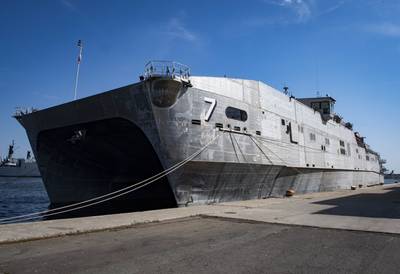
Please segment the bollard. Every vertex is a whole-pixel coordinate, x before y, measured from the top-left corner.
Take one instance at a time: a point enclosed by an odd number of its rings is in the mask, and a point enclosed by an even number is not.
[[[288,189],[286,192],[286,197],[290,197],[294,195],[295,193],[296,192],[292,189]]]

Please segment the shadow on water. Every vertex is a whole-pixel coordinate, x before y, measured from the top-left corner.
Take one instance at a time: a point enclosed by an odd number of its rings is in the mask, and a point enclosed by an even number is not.
[[[12,217],[45,211],[49,209],[54,209],[68,204],[63,204],[51,205],[41,178],[0,178],[0,219]],[[130,199],[116,199],[82,209],[73,210],[73,211],[46,217],[42,216],[28,216],[36,218],[24,220],[26,222],[57,219],[82,217],[132,212],[176,207],[175,200],[157,199],[134,200]],[[71,207],[67,209],[72,209],[75,207]],[[81,204],[81,206],[86,204]]]
[[[330,215],[351,216],[365,217],[380,218],[385,218],[400,219],[400,186],[395,186],[390,188],[386,188],[387,192],[383,193],[367,193],[357,194],[345,197],[314,202],[314,204],[331,205],[334,207],[315,212],[314,214],[325,214]]]

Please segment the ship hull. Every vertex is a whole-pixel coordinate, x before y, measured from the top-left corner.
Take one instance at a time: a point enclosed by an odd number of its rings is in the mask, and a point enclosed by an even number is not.
[[[40,173],[36,163],[34,162],[22,162],[22,163],[16,166],[0,166],[0,177],[40,177]]]
[[[213,122],[208,124],[204,122],[204,114],[208,107],[203,107],[205,98],[212,96],[217,99],[220,105],[240,105],[236,101],[201,90],[179,86],[169,80],[162,89],[156,90],[150,81],[140,83],[79,100],[59,106],[18,117],[19,122],[25,127],[33,150],[48,194],[52,204],[65,204],[79,202],[103,195],[137,183],[156,174],[186,159],[195,152],[208,146],[201,154],[164,178],[138,190],[118,198],[118,200],[133,204],[139,208],[144,204],[158,205],[162,207],[181,206],[283,196],[289,188],[299,193],[348,189],[354,185],[367,186],[382,183],[384,178],[377,171],[318,167],[312,168],[296,166],[300,153],[298,147],[290,143],[283,150],[271,143],[266,144],[262,137],[249,133],[251,129],[257,129],[259,118],[251,120],[245,125],[250,130],[237,132],[227,129],[216,128],[215,122],[226,121],[224,107],[213,112]],[[249,109],[250,118],[256,115]],[[199,123],[194,123],[200,116]]]
[[[320,192],[333,191],[341,189],[350,189],[352,186],[363,187],[371,186],[383,183],[383,178],[381,174],[368,171],[357,171],[322,169],[300,168],[294,168],[283,166],[260,165],[256,164],[205,162],[194,161],[185,166],[181,172],[175,186],[177,192],[181,194],[178,199],[180,205],[195,204],[203,204],[224,202],[255,199],[263,199],[273,197],[281,197],[286,195],[287,190],[294,190],[295,193],[302,194],[313,192]]]

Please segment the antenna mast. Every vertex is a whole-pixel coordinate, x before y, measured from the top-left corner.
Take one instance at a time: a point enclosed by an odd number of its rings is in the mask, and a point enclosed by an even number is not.
[[[319,64],[317,59],[316,64],[316,89],[317,97],[321,96],[320,95],[319,84]]]
[[[81,39],[80,41],[79,39],[77,45],[79,48],[79,54],[77,60],[77,70],[75,80],[74,98],[75,101],[77,98],[77,91],[79,76],[80,65],[82,57],[82,53],[83,47]]]

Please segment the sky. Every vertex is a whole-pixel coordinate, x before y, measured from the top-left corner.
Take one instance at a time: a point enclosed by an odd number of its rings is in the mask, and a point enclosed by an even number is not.
[[[295,97],[309,97],[328,94],[337,100],[335,109],[345,120],[353,123],[355,130],[366,136],[366,142],[387,160],[387,168],[400,172],[399,138],[400,134],[399,119],[400,79],[399,74],[400,38],[400,0],[236,0],[169,1],[35,0],[0,0],[0,155],[5,156],[8,144],[14,139],[17,145],[16,155],[23,157],[30,145],[24,130],[12,116],[16,107],[33,107],[41,109],[72,100],[74,95],[74,84],[78,54],[77,41],[82,39],[84,47],[80,71],[78,97],[84,97],[136,82],[148,60],[175,60],[190,66],[193,75],[224,76],[260,80],[280,90],[287,85]]]

